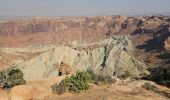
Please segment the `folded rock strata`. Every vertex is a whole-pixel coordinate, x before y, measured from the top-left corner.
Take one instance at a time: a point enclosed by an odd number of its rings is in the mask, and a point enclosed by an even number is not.
[[[128,73],[133,77],[137,77],[143,74],[147,73],[146,68],[146,66],[133,57],[133,53],[134,51],[133,46],[131,42],[128,38],[128,37],[124,35],[122,36],[114,36],[99,42],[95,42],[87,45],[87,44],[78,45],[77,48],[75,45],[68,47],[70,46],[62,46],[54,47],[51,49],[30,60],[26,61],[19,65],[23,71],[25,76],[25,79],[30,80],[40,79],[50,77],[56,77],[60,74],[61,62],[63,65],[63,63],[67,65],[65,69],[76,70],[84,71],[88,69],[92,70],[96,73],[106,75],[111,75],[120,76],[125,74]]]

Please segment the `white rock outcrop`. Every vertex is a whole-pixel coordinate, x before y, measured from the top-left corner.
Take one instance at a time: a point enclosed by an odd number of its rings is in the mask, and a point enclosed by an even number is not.
[[[99,42],[94,43],[87,45],[88,44],[76,47],[74,45],[74,48],[66,46],[54,47],[53,49],[49,50],[34,58],[19,65],[23,71],[25,76],[25,79],[29,80],[40,79],[50,77],[57,77],[59,73],[59,69],[58,69],[61,62],[65,63],[69,65],[76,70],[84,71],[85,70],[90,69],[97,73],[105,74],[110,75],[120,76],[127,73],[134,77],[137,77],[145,73],[147,73],[146,68],[146,66],[133,57],[133,46],[131,42],[128,38],[127,36],[114,36]]]

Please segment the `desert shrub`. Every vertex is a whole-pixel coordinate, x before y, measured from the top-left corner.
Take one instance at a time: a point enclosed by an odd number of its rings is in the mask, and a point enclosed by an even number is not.
[[[92,81],[94,81],[95,84],[110,84],[115,83],[115,80],[114,80],[109,76],[96,75],[92,76],[92,79],[91,77]]]
[[[59,84],[55,84],[52,86],[51,87],[53,91],[53,93],[62,94],[65,92],[78,93],[82,90],[87,90],[89,89],[89,85],[88,82],[94,82],[96,84],[111,84],[115,82],[115,80],[111,79],[113,78],[109,76],[105,76],[94,74],[94,72],[93,71],[89,71],[81,72],[77,71],[76,74],[77,75],[73,75],[69,77],[67,77],[60,82]]]
[[[71,82],[69,81],[72,80],[68,77],[65,78],[65,79],[60,82],[60,84],[54,84],[52,87],[53,92],[56,93],[61,94],[67,91],[68,89],[68,87]]]
[[[104,75],[100,75],[96,74],[91,70],[88,70],[89,75],[90,73],[91,78],[91,82],[94,82],[96,84],[111,84],[116,82],[116,80],[113,80],[111,76]]]
[[[77,71],[76,74],[76,78],[81,81],[85,81],[86,82],[90,80],[90,74],[87,72],[81,72]]]
[[[54,84],[52,87],[53,92],[59,94],[63,94],[63,93],[68,91],[69,92],[74,93],[78,93],[82,90],[86,90],[90,88],[89,87],[88,81],[90,80],[90,76],[88,72],[77,72],[76,75],[72,75],[71,77],[67,77],[64,79],[58,84]]]
[[[24,75],[22,71],[16,67],[13,67],[9,68],[10,69],[0,71],[0,87],[3,88],[10,88],[17,85],[25,84],[26,82],[23,77]]]
[[[149,91],[153,91],[168,98],[170,98],[170,93],[169,93],[166,91],[159,90],[159,88],[158,88],[154,85],[151,84],[147,82],[148,83],[143,83],[145,84],[141,86]]]
[[[126,78],[130,77],[130,73],[127,71],[125,71],[124,74],[123,74],[117,78],[123,79],[127,79]]]
[[[142,84],[142,87],[150,91],[151,91],[151,90],[156,92],[157,90],[158,92],[158,88],[154,85],[152,85],[152,84],[147,82],[146,84],[145,82],[143,86]]]

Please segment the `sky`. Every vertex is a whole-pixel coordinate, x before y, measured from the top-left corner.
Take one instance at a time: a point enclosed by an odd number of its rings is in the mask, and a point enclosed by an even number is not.
[[[140,15],[159,14],[170,14],[170,0],[0,0],[0,16],[92,16],[111,15],[116,15],[120,14],[125,15]]]

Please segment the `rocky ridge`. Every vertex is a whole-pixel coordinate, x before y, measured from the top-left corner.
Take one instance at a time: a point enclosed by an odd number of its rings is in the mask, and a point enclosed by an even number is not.
[[[70,72],[78,70],[83,71],[87,70],[88,69],[92,70],[96,73],[105,75],[116,76],[120,76],[128,73],[133,77],[138,77],[142,75],[143,74],[147,74],[146,68],[145,64],[140,62],[136,59],[135,58],[133,54],[134,50],[134,48],[131,42],[128,38],[128,37],[124,35],[125,36],[114,36],[99,42],[95,42],[90,44],[82,44],[80,45],[73,43],[72,46],[51,46],[51,48],[48,48],[44,51],[29,59],[28,58],[24,60],[20,59],[22,61],[15,60],[11,60],[11,63],[15,63],[16,64],[23,70],[25,77],[25,79],[29,80],[44,79],[42,78],[56,77],[59,75],[63,75]],[[15,49],[13,53],[17,53],[17,49]],[[24,48],[21,54],[20,52],[21,55],[24,54]],[[31,50],[33,53],[34,47]],[[39,47],[41,48],[45,47],[43,46]],[[60,65],[64,64],[64,66]],[[65,70],[66,72],[62,72]],[[18,50],[21,50],[21,48],[19,49]],[[68,71],[71,70],[73,71]]]

